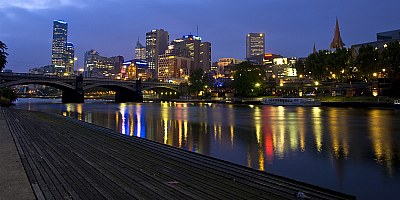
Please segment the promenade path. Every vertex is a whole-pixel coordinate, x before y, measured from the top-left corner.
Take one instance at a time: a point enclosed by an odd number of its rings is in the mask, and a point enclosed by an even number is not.
[[[32,189],[37,199],[299,199],[294,195],[301,191],[310,199],[354,199],[354,197],[333,191],[230,163],[140,138],[126,136],[112,130],[60,116],[37,112],[9,109],[1,109],[2,115],[6,118],[7,126],[13,137]]]

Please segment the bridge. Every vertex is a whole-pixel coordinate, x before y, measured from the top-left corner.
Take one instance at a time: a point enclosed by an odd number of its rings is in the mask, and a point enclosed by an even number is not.
[[[115,102],[143,102],[142,90],[149,90],[159,88],[164,88],[180,93],[182,90],[180,85],[162,82],[150,82],[138,80],[118,80],[103,78],[85,78],[81,76],[73,76],[65,77],[41,75],[37,75],[25,73],[0,73],[0,88],[4,88],[19,85],[36,84],[50,86],[58,89],[62,91],[62,103],[84,103],[84,92],[92,88],[100,87],[109,89],[116,92],[115,97]]]

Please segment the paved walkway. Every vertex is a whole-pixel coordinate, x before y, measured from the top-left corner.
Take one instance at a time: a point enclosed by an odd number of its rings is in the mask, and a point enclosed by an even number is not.
[[[25,199],[35,199],[34,195],[24,169],[13,139],[3,113],[0,109],[0,200],[7,200],[14,199],[12,200]]]
[[[186,151],[140,138],[126,136],[108,129],[67,118],[43,113],[9,109],[3,109],[11,133],[15,138],[17,149],[20,150],[21,159],[33,190],[38,199],[203,199],[298,199],[293,195],[301,191],[311,199],[350,199],[354,197],[315,186],[288,179]],[[18,175],[24,174],[22,169]]]

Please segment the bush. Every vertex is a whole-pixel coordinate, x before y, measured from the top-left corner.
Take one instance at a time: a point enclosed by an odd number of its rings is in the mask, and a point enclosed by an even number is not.
[[[12,105],[10,100],[5,98],[1,98],[0,101],[0,107],[8,107]]]
[[[4,107],[8,107],[12,105],[12,103],[16,101],[17,97],[17,95],[13,90],[9,88],[4,88],[6,89],[0,89],[0,106]]]

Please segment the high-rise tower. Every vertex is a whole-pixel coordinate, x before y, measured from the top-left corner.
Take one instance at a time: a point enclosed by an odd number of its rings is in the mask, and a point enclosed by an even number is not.
[[[330,45],[330,48],[333,49],[333,48],[336,49],[343,48],[345,45],[342,40],[340,33],[338,21],[337,17],[336,19],[336,23],[334,36],[333,40]]]
[[[67,34],[68,26],[67,22],[60,20],[54,20],[53,25],[53,30],[52,51],[52,64],[61,67],[65,68],[66,66],[66,61],[65,56],[67,48]]]
[[[74,57],[75,49],[73,43],[69,42],[67,42],[66,45],[66,52],[64,56],[65,56],[64,60],[65,60],[66,67],[65,69],[65,73],[69,75],[74,74],[74,61],[75,63]]]
[[[249,33],[246,38],[246,57],[247,59],[255,56],[262,55],[265,53],[265,34],[263,33]]]
[[[135,59],[142,60],[146,60],[146,47],[145,47],[140,43],[139,38],[138,39],[135,49]]]
[[[157,78],[158,74],[158,59],[159,55],[164,54],[168,47],[169,39],[169,37],[168,32],[162,29],[157,29],[146,33],[146,59],[148,63],[149,70],[151,71],[153,78]]]

